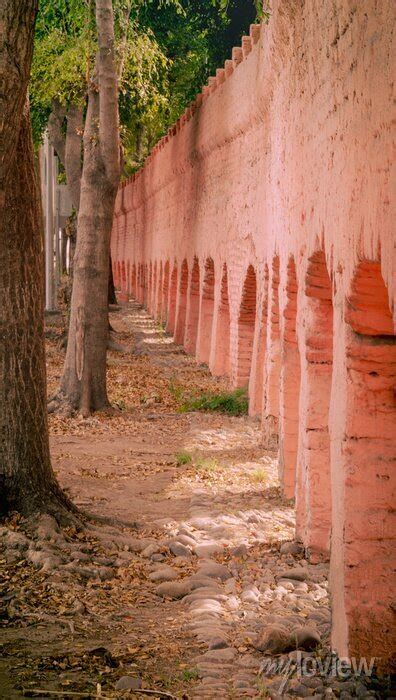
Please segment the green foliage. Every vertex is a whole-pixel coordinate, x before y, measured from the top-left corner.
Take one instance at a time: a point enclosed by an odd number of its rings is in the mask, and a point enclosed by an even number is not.
[[[177,119],[211,74],[230,56],[232,46],[240,44],[241,35],[248,31],[249,24],[255,20],[261,2],[253,0],[127,0],[113,0],[118,58],[123,67],[120,82],[120,109],[121,131],[127,175],[137,169],[156,142]],[[95,0],[40,0],[30,89],[33,131],[36,144],[41,140],[54,99],[67,106],[71,101],[85,102],[88,81],[92,72],[96,49]]]
[[[221,469],[221,465],[219,463],[216,458],[209,457],[198,459],[195,463],[195,467],[198,469],[210,474],[213,474],[217,472]]]
[[[229,392],[223,392],[218,394],[212,393],[204,393],[197,397],[193,397],[183,400],[181,407],[182,412],[191,411],[214,411],[236,416],[247,414],[248,410],[248,401],[247,394],[245,389],[239,389]]]
[[[149,29],[144,33],[139,33],[135,28],[131,33],[125,49],[125,60],[123,73],[120,82],[120,98],[119,102],[120,118],[122,126],[121,133],[124,149],[124,156],[127,163],[127,173],[139,167],[147,152],[147,141],[154,142],[162,135],[168,107],[168,80],[169,60],[157,42],[153,32]]]
[[[173,123],[199,91],[209,76],[215,73],[216,68],[220,67],[231,54],[232,47],[240,44],[242,34],[248,32],[250,23],[254,22],[257,16],[255,0],[179,0],[183,11],[177,11],[175,7],[160,8],[157,2],[146,3],[140,13],[141,26],[150,26],[170,61],[168,74],[169,86],[169,107],[167,115],[166,127]]]
[[[39,0],[39,11],[36,24],[36,38],[40,40],[44,36],[55,28],[60,30],[64,35],[75,36],[79,35],[82,30],[94,32],[94,0]]]
[[[181,451],[180,453],[176,454],[176,461],[178,466],[180,466],[188,464],[192,462],[193,458],[191,454],[185,451]]]
[[[180,404],[183,400],[184,392],[183,387],[179,384],[176,383],[174,379],[171,379],[169,383],[169,390],[174,399]]]
[[[183,670],[181,675],[181,679],[188,682],[191,681],[195,681],[199,679],[199,671],[196,669],[187,669]]]
[[[31,84],[30,88],[34,103],[50,110],[52,101],[56,99],[62,104],[66,104],[70,102],[81,101],[85,95],[86,89],[86,77],[87,63],[90,57],[88,47],[85,36],[68,36],[55,27],[46,35],[36,42],[33,60]]]
[[[257,13],[257,19],[261,22],[268,23],[271,15],[271,8],[270,4],[268,0],[255,0],[255,4]]]

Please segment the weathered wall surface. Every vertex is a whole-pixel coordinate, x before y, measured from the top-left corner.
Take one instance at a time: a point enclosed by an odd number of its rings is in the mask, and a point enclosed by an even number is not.
[[[269,26],[251,28],[251,34],[178,122],[159,143],[141,171],[119,189],[112,240],[113,271],[119,287],[135,295],[175,333],[176,339],[216,374],[228,374],[233,385],[248,385],[251,412],[262,414],[265,445],[279,445],[280,471],[286,496],[296,496],[297,531],[313,558],[331,554],[331,585],[333,604],[333,644],[340,654],[354,653],[388,658],[395,641],[391,577],[395,567],[394,474],[391,469],[395,451],[395,410],[393,388],[396,372],[395,320],[396,270],[391,205],[391,154],[392,32],[396,8],[390,0],[276,0]]]

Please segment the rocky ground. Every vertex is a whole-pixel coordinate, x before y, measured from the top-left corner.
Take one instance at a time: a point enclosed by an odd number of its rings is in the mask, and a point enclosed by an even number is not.
[[[113,312],[111,321],[124,352],[109,352],[109,393],[113,409],[88,418],[50,416],[52,457],[59,480],[82,511],[110,519],[108,524],[83,519],[83,526],[62,529],[47,515],[32,523],[13,517],[0,528],[0,622],[1,628],[0,697],[114,698],[119,697],[187,698],[342,697],[391,697],[386,683],[371,676],[357,677],[345,670],[338,677],[325,666],[336,661],[329,656],[330,617],[326,564],[311,565],[294,539],[293,505],[282,500],[277,483],[276,454],[263,452],[259,423],[245,416],[233,417],[216,413],[180,413],[184,394],[225,389],[223,383],[210,377],[209,372],[184,354],[136,303]],[[62,365],[59,320],[53,320],[48,331],[48,372],[49,392],[56,388]]]

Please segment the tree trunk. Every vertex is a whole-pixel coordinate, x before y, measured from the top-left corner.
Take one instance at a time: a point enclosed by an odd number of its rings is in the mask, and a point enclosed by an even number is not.
[[[80,198],[82,163],[83,110],[81,106],[73,103],[69,106],[68,110],[58,102],[54,101],[48,123],[48,132],[49,140],[65,170],[67,185],[74,211],[69,218],[67,229],[67,234],[70,240],[69,253],[69,275],[72,279],[73,267],[73,260],[76,237],[76,217],[78,213]],[[65,117],[67,117],[67,123],[66,134],[64,134],[62,128]],[[65,261],[67,257],[63,257],[63,271],[66,271]]]
[[[77,219],[80,202],[82,167],[82,145],[83,123],[83,110],[81,106],[71,104],[67,114],[67,123],[64,168],[65,166],[66,179],[74,211],[69,218],[68,227],[68,233],[70,242],[69,249],[69,275],[72,280],[73,276],[73,263],[76,243],[77,229]]]
[[[118,85],[114,53],[114,32],[112,4],[111,0],[96,0],[96,19],[99,48],[95,66],[95,76],[90,85],[84,135],[84,154],[76,249],[74,259],[74,274],[68,342],[64,368],[59,393],[50,405],[50,410],[56,409],[63,401],[86,416],[91,411],[108,406],[106,383],[106,355],[108,336],[108,290],[110,239],[115,201],[120,174],[118,112]]]
[[[82,166],[82,145],[83,123],[83,107],[72,102],[68,109],[55,100],[52,105],[52,111],[48,120],[48,134],[49,140],[65,170],[67,184],[74,209],[77,213],[79,208]],[[65,117],[67,121],[66,133],[65,135],[62,128]]]
[[[35,169],[28,106],[26,97],[33,45],[34,25],[37,8],[37,0],[9,0],[2,5],[2,42],[0,46],[0,79],[2,84],[0,142],[1,173],[0,188],[0,411],[0,508],[3,513],[15,509],[26,515],[39,511],[56,512],[70,503],[57,484],[50,462],[46,404],[46,385],[44,343],[43,223],[37,177]]]
[[[72,103],[68,108],[64,168],[65,166],[66,179],[71,198],[72,204],[77,214],[79,210],[82,168],[82,145],[83,123],[83,107]]]
[[[113,275],[111,254],[109,260],[109,269],[108,292],[108,304],[112,304],[113,305],[117,304],[117,299],[115,291],[115,287]]]
[[[62,130],[62,126],[66,115],[66,107],[62,105],[57,101],[54,100],[52,104],[52,111],[49,117],[47,126],[49,142],[53,147],[63,167],[65,163],[65,137]]]
[[[62,229],[61,246],[61,274],[64,275],[67,273],[67,238],[66,229],[64,228]]]

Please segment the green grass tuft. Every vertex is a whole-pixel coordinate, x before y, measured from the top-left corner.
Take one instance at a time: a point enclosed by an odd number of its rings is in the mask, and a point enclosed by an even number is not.
[[[189,670],[190,669],[185,669],[184,671],[183,669],[181,676],[182,680],[187,681],[194,681],[199,679],[199,673],[197,669],[193,669]]]
[[[246,389],[238,389],[228,392],[223,392],[218,394],[212,393],[204,393],[197,397],[185,398],[181,406],[181,411],[185,412],[190,411],[215,411],[236,416],[244,415],[248,413],[248,399]]]
[[[195,465],[197,469],[201,469],[205,471],[210,473],[214,473],[218,471],[221,467],[216,458],[210,457],[205,457],[207,458],[202,458],[196,461]]]
[[[176,461],[178,466],[185,465],[191,463],[193,458],[191,454],[185,451],[176,454]]]
[[[251,476],[251,480],[256,483],[266,483],[268,479],[268,473],[266,469],[262,468],[258,468],[252,472]]]
[[[184,399],[184,394],[183,387],[174,380],[174,377],[170,379],[168,387],[170,392],[174,399],[179,403],[181,403]]]

